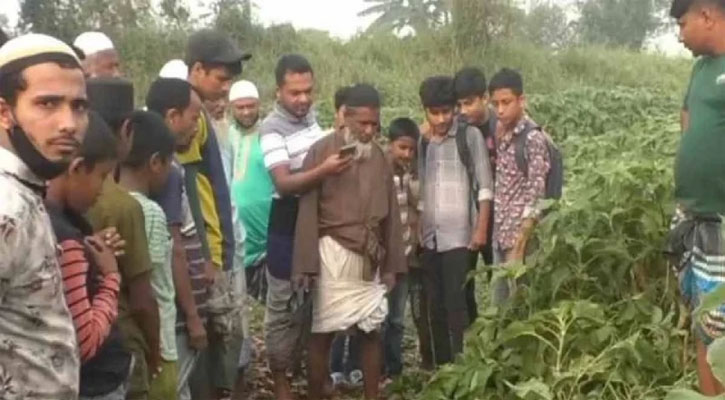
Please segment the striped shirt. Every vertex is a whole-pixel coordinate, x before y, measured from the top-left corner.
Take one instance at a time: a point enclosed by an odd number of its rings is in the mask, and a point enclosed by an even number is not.
[[[62,254],[60,258],[61,269],[65,291],[65,297],[76,328],[82,363],[93,358],[106,339],[117,316],[118,296],[120,288],[120,274],[116,272],[104,276],[99,279],[97,293],[93,298],[89,298],[88,288],[89,268],[89,261],[86,257],[84,244],[76,240],[66,240],[60,243]]]
[[[306,117],[300,119],[294,116],[277,103],[272,113],[265,118],[260,127],[260,144],[263,154],[265,167],[269,170],[281,165],[289,165],[291,171],[296,173],[300,170],[309,149],[313,144],[326,135],[317,122],[315,113],[311,111]],[[282,198],[276,192],[274,198]]]

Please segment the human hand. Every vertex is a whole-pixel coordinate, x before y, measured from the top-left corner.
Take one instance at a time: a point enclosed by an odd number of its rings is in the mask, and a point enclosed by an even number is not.
[[[322,171],[323,170],[325,175],[332,175],[337,174],[343,171],[349,167],[353,159],[352,156],[341,157],[338,153],[331,155],[321,164]]]
[[[111,247],[109,246],[103,241],[96,236],[87,236],[84,240],[87,249],[91,254],[102,275],[106,275],[118,272],[116,257]]]
[[[113,249],[114,255],[117,257],[123,256],[125,253],[126,242],[117,231],[116,227],[110,227],[96,233],[96,237],[104,241],[106,245]]]
[[[200,351],[204,350],[208,345],[208,339],[206,330],[202,321],[198,314],[195,314],[191,316],[187,316],[186,322],[187,332],[189,336],[189,346],[193,349]]]

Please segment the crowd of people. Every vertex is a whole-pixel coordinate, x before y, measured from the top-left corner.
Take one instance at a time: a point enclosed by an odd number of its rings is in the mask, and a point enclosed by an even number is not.
[[[276,98],[265,118],[259,90],[250,80],[235,80],[252,56],[240,50],[223,32],[202,29],[189,37],[184,58],[167,62],[150,86],[142,106],[135,104],[134,85],[123,74],[123,62],[110,39],[101,32],[85,32],[70,45],[50,36],[30,33],[8,40],[0,49],[0,399],[245,399],[245,379],[255,368],[247,301],[254,298],[265,306],[264,337],[276,400],[294,400],[291,377],[306,371],[308,399],[327,398],[343,385],[361,385],[366,399],[378,399],[384,385],[402,374],[406,308],[413,314],[421,368],[433,369],[453,361],[463,350],[465,331],[477,317],[476,287],[470,275],[479,263],[500,267],[527,262],[533,230],[545,211],[542,200],[561,197],[563,167],[561,154],[548,134],[527,115],[523,78],[518,72],[504,67],[488,83],[481,69],[468,66],[452,76],[432,76],[421,82],[419,96],[425,118],[420,124],[404,115],[381,126],[382,97],[374,86],[356,82],[335,92],[333,128],[322,129],[313,103],[317,76],[307,58],[298,54],[282,55],[275,68]],[[700,56],[683,111],[683,143],[678,156],[676,189],[683,222],[700,232],[683,263],[682,292],[695,304],[718,285],[722,261],[719,215],[725,214],[723,181],[710,167],[721,164],[724,67],[725,4],[718,0],[674,0],[672,14],[681,24],[683,42]],[[722,309],[697,318],[699,373],[705,394],[723,390],[705,362],[706,346],[722,332]],[[522,282],[497,272],[488,287],[493,306],[503,306]]]

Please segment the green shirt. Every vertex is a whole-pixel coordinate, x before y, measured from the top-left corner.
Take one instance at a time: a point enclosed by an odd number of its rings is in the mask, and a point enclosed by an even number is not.
[[[176,318],[175,291],[172,272],[172,242],[165,215],[161,207],[143,194],[138,192],[129,193],[137,200],[143,210],[146,235],[148,239],[148,251],[151,261],[152,268],[151,283],[159,310],[160,332],[160,355],[166,361],[177,361],[175,326]]]
[[[245,268],[255,265],[266,253],[267,229],[272,197],[275,189],[269,173],[264,164],[263,153],[261,149],[259,132],[251,133],[241,132],[236,124],[231,124],[229,135],[232,151],[233,172],[231,188],[233,202],[246,231],[245,252]]]
[[[675,195],[677,200],[688,212],[699,215],[708,214],[725,214],[725,55],[717,57],[702,57],[694,66],[690,85],[685,102],[685,108],[689,113],[689,125],[683,134],[677,156],[675,170]]]
[[[123,335],[125,346],[149,354],[149,349],[142,332],[130,313],[128,301],[129,296],[128,283],[143,274],[151,271],[151,262],[149,258],[148,245],[145,229],[143,212],[138,202],[124,189],[116,183],[109,177],[104,183],[101,193],[93,207],[89,210],[87,217],[95,232],[113,226],[126,243],[124,255],[118,258],[118,268],[122,278],[118,309],[118,325]]]

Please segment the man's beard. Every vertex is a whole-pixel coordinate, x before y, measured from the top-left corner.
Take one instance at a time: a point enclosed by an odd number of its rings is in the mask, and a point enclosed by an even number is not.
[[[353,136],[349,129],[346,128],[344,132],[344,139],[345,145],[355,145],[356,149],[354,159],[357,160],[366,160],[371,157],[373,145],[372,141],[367,143],[363,143]]]
[[[247,121],[235,118],[235,120],[238,126],[243,129],[247,130],[253,128],[257,123],[259,119],[259,115],[257,115],[253,120],[249,121]]]

